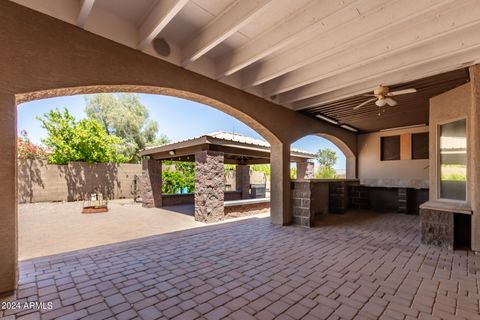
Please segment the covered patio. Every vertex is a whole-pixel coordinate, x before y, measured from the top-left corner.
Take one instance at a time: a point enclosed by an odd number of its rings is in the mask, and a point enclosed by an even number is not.
[[[270,144],[265,141],[233,133],[221,132],[217,132],[197,137],[146,149],[140,152],[140,156],[150,158],[143,161],[143,172],[141,184],[141,196],[144,207],[159,207],[193,203],[195,207],[195,220],[202,222],[215,222],[225,219],[225,207],[229,211],[255,209],[269,207],[270,199],[266,197],[265,191],[261,196],[251,194],[250,173],[249,165],[256,164],[270,164]],[[172,195],[162,194],[162,164],[164,160],[173,161],[195,162],[195,193],[191,202],[191,194],[178,194]],[[292,149],[290,155],[290,161],[296,163],[298,176],[303,179],[312,179],[314,174],[314,163],[307,160],[313,160],[317,155],[302,150]],[[236,188],[234,192],[225,192],[224,164],[235,165],[236,175]]]
[[[228,318],[287,319],[478,319],[480,298],[479,286],[480,214],[480,6],[477,0],[399,0],[321,1],[241,0],[210,1],[196,0],[76,0],[52,1],[14,0],[0,2],[0,81],[0,255],[0,293],[13,301],[34,303],[33,307],[0,311],[4,318],[79,319],[125,318],[160,319]],[[229,114],[249,126],[269,143],[269,156],[264,148],[238,143],[205,137],[199,140],[201,148],[177,144],[178,149],[153,149],[144,163],[144,200],[148,206],[161,206],[161,160],[187,157],[198,163],[197,172],[209,185],[199,183],[195,203],[199,220],[220,220],[225,202],[220,174],[222,164],[231,161],[241,166],[268,159],[271,164],[271,217],[215,226],[18,263],[17,106],[22,102],[59,96],[103,92],[132,92],[173,96],[204,104]],[[346,179],[342,181],[291,180],[292,143],[308,135],[317,135],[333,142],[346,156]],[[332,216],[332,203],[342,216]],[[34,305],[52,301],[52,307]]]

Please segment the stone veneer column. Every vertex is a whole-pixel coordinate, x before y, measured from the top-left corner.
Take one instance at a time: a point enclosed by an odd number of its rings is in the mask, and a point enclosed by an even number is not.
[[[195,220],[203,222],[214,222],[223,220],[224,216],[224,191],[225,187],[224,176],[224,155],[222,152],[210,151],[203,151],[195,153]]]
[[[0,214],[0,296],[10,293],[16,289],[17,281],[17,197],[17,166],[16,143],[16,126],[17,122],[16,113],[16,104],[14,95],[0,92],[0,151],[0,201],[1,205]]]
[[[292,223],[292,214],[290,204],[291,185],[290,184],[290,145],[282,143],[271,144],[271,220],[273,224],[282,225],[287,225]]]
[[[144,207],[151,208],[158,207],[156,208],[162,207],[162,164],[160,160],[155,160],[147,159],[142,161],[142,176],[140,190],[143,204],[141,205]]]
[[[241,198],[244,199],[249,199],[250,197],[250,170],[248,165],[237,165],[236,168],[236,191],[242,192],[241,193]]]
[[[296,163],[297,169],[297,179],[313,179],[314,177],[314,163],[307,161],[303,161],[305,162],[298,162]]]
[[[469,193],[471,197],[471,208],[473,212],[471,223],[471,249],[474,251],[480,251],[480,168],[480,68],[479,64],[474,66],[470,67],[471,93],[471,110],[468,121],[467,128],[469,127],[471,143],[469,144],[471,147],[469,161],[471,161],[471,173],[469,176],[472,180],[470,184],[471,188]]]

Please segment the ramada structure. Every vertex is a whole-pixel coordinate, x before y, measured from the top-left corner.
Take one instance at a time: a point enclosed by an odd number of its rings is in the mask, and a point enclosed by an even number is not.
[[[143,160],[143,170],[141,186],[141,194],[143,205],[147,207],[164,207],[164,197],[170,197],[162,194],[162,160],[195,162],[195,192],[194,196],[195,212],[195,220],[205,222],[221,221],[224,217],[224,202],[233,199],[235,206],[257,205],[261,203],[270,203],[269,199],[251,200],[250,187],[250,170],[249,165],[256,164],[270,164],[270,146],[268,142],[233,133],[221,132],[217,132],[197,137],[146,149],[139,154],[150,159]],[[291,149],[290,161],[297,163],[297,175],[303,179],[312,179],[314,172],[314,163],[307,160],[315,158],[315,154],[299,150]],[[225,198],[224,164],[236,165],[236,193],[229,199]],[[189,203],[190,199],[183,197],[187,199],[176,203]],[[176,198],[182,198],[181,195],[175,195]],[[237,201],[242,199],[247,201]]]
[[[318,180],[290,181],[291,143],[312,133],[330,140],[340,148],[347,158],[347,179],[329,187],[331,199],[338,199],[346,207],[421,212],[423,242],[451,249],[457,244],[465,244],[475,251],[480,251],[480,80],[480,3],[476,0],[369,0],[295,1],[273,0],[212,1],[194,0],[43,0],[0,1],[0,191],[0,293],[10,292],[17,287],[17,206],[16,117],[18,104],[36,99],[66,95],[120,91],[170,95],[199,102],[220,110],[244,122],[265,138],[270,143],[271,183],[271,223],[284,226],[297,222],[308,226],[316,214],[315,194],[326,190]],[[219,150],[198,150],[195,160],[207,166],[215,161]],[[148,174],[158,174],[157,168],[147,161]],[[374,98],[364,96],[380,85]],[[390,96],[389,92],[411,93]],[[161,156],[162,148],[151,157]]]

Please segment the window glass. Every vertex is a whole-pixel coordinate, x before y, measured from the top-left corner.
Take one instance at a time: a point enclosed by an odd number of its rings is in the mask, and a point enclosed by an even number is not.
[[[429,157],[429,134],[430,133],[426,132],[424,133],[420,133],[412,134],[412,159],[428,159]]]
[[[440,143],[440,198],[458,200],[466,200],[467,155],[466,126],[466,119],[461,120],[441,125],[439,129],[440,137],[439,145]]]
[[[381,137],[381,159],[382,161],[393,160],[400,160],[400,136],[396,135],[398,136],[395,136]]]

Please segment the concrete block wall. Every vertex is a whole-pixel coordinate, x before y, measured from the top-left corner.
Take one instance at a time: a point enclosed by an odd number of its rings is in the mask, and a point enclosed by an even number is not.
[[[315,219],[321,216],[328,213],[329,204],[328,187],[329,189],[328,183],[322,182],[316,182],[309,180],[303,181],[291,181],[291,202],[293,218],[293,223],[299,225],[306,227],[314,227]]]
[[[368,187],[363,186],[359,185],[350,185],[349,188],[348,206],[351,208],[358,209],[368,209],[369,207],[369,196]]]
[[[18,165],[18,203],[37,202],[64,201],[70,201],[83,200],[86,194],[96,190],[101,192],[110,199],[129,198],[133,198],[135,191],[135,178],[142,176],[142,168],[140,164],[89,164],[81,162],[74,162],[67,165],[53,165],[41,160],[19,160]]]
[[[184,194],[162,194],[162,207],[171,206],[189,204],[194,204],[195,202],[194,197],[194,193],[188,193]],[[241,199],[241,192],[233,191],[224,191],[224,201],[228,201],[239,200]]]
[[[343,181],[336,182],[329,182],[329,213],[345,213],[348,208],[348,186],[347,182]]]

